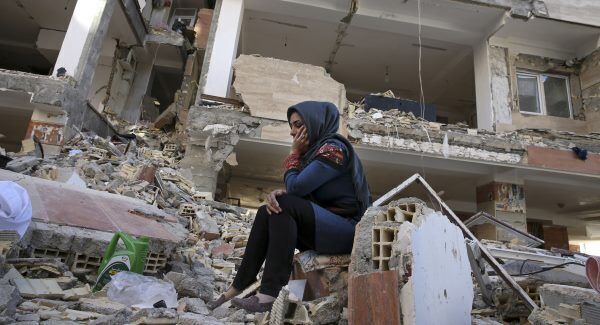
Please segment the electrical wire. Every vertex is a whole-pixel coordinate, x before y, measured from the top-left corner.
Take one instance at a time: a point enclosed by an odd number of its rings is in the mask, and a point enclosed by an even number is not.
[[[421,36],[422,32],[421,13],[421,0],[417,0],[418,18],[418,42],[419,48],[418,46],[419,51],[418,60],[419,80],[420,92],[420,100],[421,118],[424,118],[425,106],[425,98],[423,89],[422,74],[422,40]]]
[[[576,265],[584,267],[583,265],[577,262],[567,262],[549,267],[545,267],[540,270],[532,272],[526,273],[522,273],[525,265],[527,261],[532,261],[534,260],[526,259],[522,263],[518,274],[511,274],[511,276],[522,276],[533,275],[544,272],[559,268],[561,268],[568,265]]]

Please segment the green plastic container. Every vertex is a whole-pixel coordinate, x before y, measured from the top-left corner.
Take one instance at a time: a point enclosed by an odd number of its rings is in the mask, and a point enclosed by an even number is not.
[[[104,254],[103,258],[98,271],[98,277],[92,291],[96,292],[102,289],[105,285],[111,281],[112,276],[122,271],[128,271],[142,274],[144,270],[148,249],[148,243],[149,239],[145,237],[136,238],[128,235],[122,232],[117,232],[111,240],[107,249]],[[119,238],[125,244],[125,250],[115,251]]]

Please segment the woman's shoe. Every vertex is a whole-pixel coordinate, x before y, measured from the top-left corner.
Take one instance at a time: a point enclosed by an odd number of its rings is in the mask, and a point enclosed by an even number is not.
[[[254,295],[246,298],[234,298],[231,300],[231,304],[252,313],[260,313],[270,311],[274,302],[264,303],[260,303],[257,296]]]
[[[229,300],[223,293],[217,300],[210,301],[210,302],[206,304],[209,309],[211,310],[215,309],[223,304]]]

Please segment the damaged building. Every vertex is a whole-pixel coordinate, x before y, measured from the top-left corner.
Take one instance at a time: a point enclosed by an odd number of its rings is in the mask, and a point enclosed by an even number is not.
[[[21,240],[0,230],[0,323],[65,321],[100,324],[151,323],[180,324],[360,324],[515,323],[550,324],[599,322],[600,296],[585,270],[586,260],[600,255],[600,5],[595,1],[531,0],[317,0],[303,1],[289,0],[7,0],[0,3],[0,181],[20,184],[30,196],[33,214],[29,228]],[[313,251],[296,253],[290,285],[282,290],[269,313],[250,314],[226,304],[212,311],[205,306],[230,286],[243,257],[254,215],[271,191],[284,187],[282,162],[289,153],[292,139],[286,113],[290,106],[307,99],[334,103],[340,111],[339,133],[349,139],[363,163],[374,201],[357,226],[352,255],[319,255]],[[106,249],[116,231],[149,239],[143,274],[169,287],[176,294],[153,308],[136,308],[144,303],[111,300],[107,290],[91,293]],[[260,279],[240,295],[246,295],[260,288]]]
[[[225,1],[214,10],[217,17],[212,26],[195,104],[190,108],[186,162],[197,186],[204,186],[217,197],[257,208],[268,191],[281,187],[281,162],[287,154],[290,138],[285,113],[288,106],[305,99],[324,100],[337,104],[343,114],[341,132],[353,141],[363,161],[375,197],[382,194],[415,172],[425,174],[434,187],[444,192],[444,200],[465,219],[482,210],[548,242],[548,246],[592,252],[598,251],[599,159],[598,80],[600,23],[593,12],[599,8],[591,0],[577,6],[561,1],[420,1],[421,26],[418,19],[418,2],[349,1],[304,3],[279,1],[269,6],[260,1]],[[418,78],[422,78],[423,100]],[[211,100],[228,105],[212,105]],[[586,153],[579,156],[573,150]],[[212,167],[206,170],[208,159]],[[206,149],[209,138],[211,150]]]

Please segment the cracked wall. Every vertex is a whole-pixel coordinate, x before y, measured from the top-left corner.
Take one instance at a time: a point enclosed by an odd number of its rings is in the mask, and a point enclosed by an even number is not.
[[[581,66],[581,71],[580,76],[582,92],[581,95],[586,118],[587,126],[589,132],[600,132],[600,49],[597,49],[584,60]]]
[[[551,129],[561,131],[567,131],[581,134],[585,134],[595,131],[589,127],[588,117],[589,105],[585,105],[586,101],[582,95],[582,84],[580,76],[580,69],[577,63],[569,66],[564,60],[560,60],[538,56],[515,53],[505,47],[489,46],[489,53],[491,76],[492,102],[496,132],[505,132],[528,128]],[[573,117],[569,118],[544,115],[534,115],[520,112],[517,84],[517,71],[526,71],[536,73],[543,73],[567,76],[569,85],[569,92]],[[591,103],[590,99],[594,98],[594,88],[590,87],[587,93],[587,103]],[[593,66],[592,62],[597,62],[598,58],[589,58],[589,67]],[[594,119],[593,113],[589,118]]]

